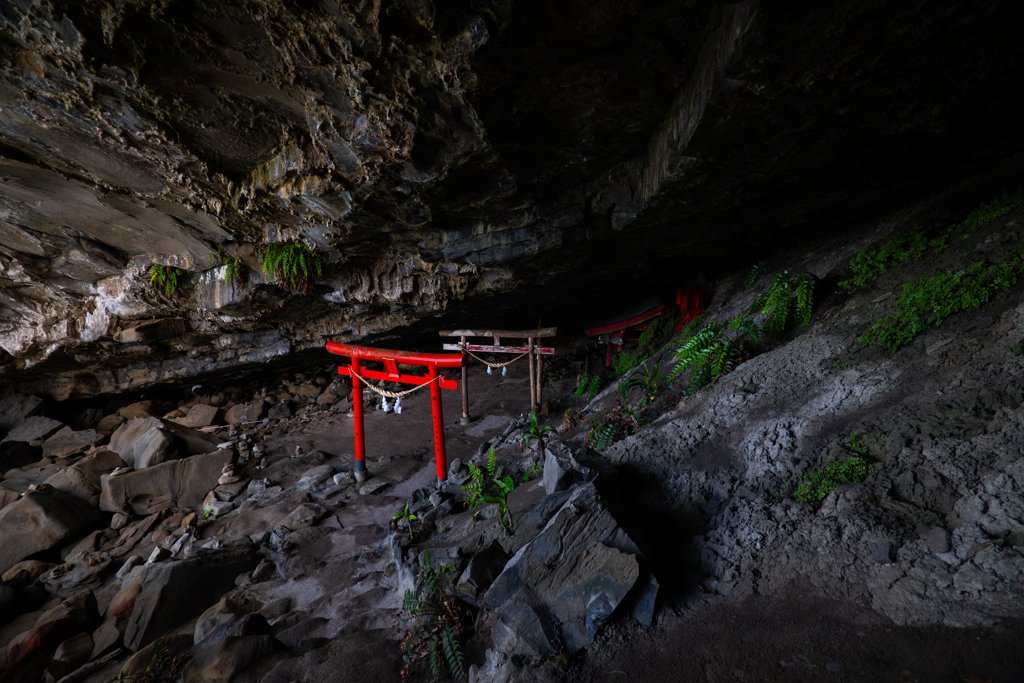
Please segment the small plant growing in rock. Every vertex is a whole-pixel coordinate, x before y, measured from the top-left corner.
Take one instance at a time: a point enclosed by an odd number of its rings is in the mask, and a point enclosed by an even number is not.
[[[577,387],[573,395],[574,399],[586,393],[591,401],[599,394],[600,387],[600,376],[596,374],[590,374],[584,373],[580,375]]]
[[[667,384],[667,376],[657,374],[657,367],[651,367],[644,364],[642,372],[635,372],[628,378],[620,384],[620,393],[624,402],[629,391],[634,388],[641,388],[641,395],[638,406],[642,407],[652,404],[658,393],[658,383]]]
[[[801,476],[796,488],[792,495],[793,499],[799,501],[816,505],[821,503],[834,489],[843,484],[860,482],[867,478],[868,472],[868,466],[865,460],[858,456],[852,456],[841,460],[837,459],[832,461],[821,470],[814,472],[804,472]],[[784,489],[788,491],[788,483]]]
[[[669,384],[685,371],[690,370],[689,383],[685,393],[693,393],[713,382],[725,369],[728,362],[734,358],[734,351],[731,343],[718,323],[711,322],[698,329],[674,354],[675,366],[664,381]]]
[[[745,279],[745,289],[750,290],[765,270],[765,265],[763,261],[754,265],[748,273]]]
[[[178,299],[178,279],[183,271],[173,266],[166,266],[155,264],[150,267],[150,283],[156,291],[162,293],[169,298]]]
[[[533,442],[534,449],[538,452],[542,452],[546,442],[550,437],[556,433],[556,428],[549,426],[543,426],[539,425],[538,418],[536,413],[530,413],[529,424],[524,430],[520,438],[521,451],[523,446]]]
[[[410,511],[410,505],[407,503],[402,511],[395,514],[392,520],[392,528],[397,529],[398,525],[404,521],[409,532],[410,536],[410,540],[414,540],[416,533],[415,526],[418,522],[418,517]]]
[[[320,259],[313,249],[302,243],[283,244],[271,243],[264,246],[262,251],[263,271],[266,276],[275,280],[280,288],[305,294],[309,293],[315,278],[322,275],[322,268]]]
[[[221,253],[219,246],[215,254],[211,253],[209,256],[210,262],[215,265],[219,262],[222,265],[226,266],[224,274],[224,284],[230,284],[232,279],[237,283],[241,284],[244,282],[240,259],[231,257]]]
[[[636,410],[624,404],[620,404],[614,408],[602,411],[591,419],[591,429],[587,432],[584,441],[587,446],[599,451],[604,450],[616,442],[637,432],[641,424],[639,417]]]
[[[813,311],[813,294],[814,278],[804,271],[796,275],[791,275],[787,270],[783,270],[774,278],[766,291],[756,297],[750,308],[749,314],[761,313],[766,316],[763,326],[775,329],[778,334],[782,334],[792,327],[794,322],[806,324],[810,322]]]
[[[435,682],[441,681],[443,667],[447,669],[454,681],[465,681],[464,660],[460,641],[467,627],[468,616],[445,587],[446,575],[453,574],[456,568],[454,563],[435,568],[431,564],[429,551],[425,551],[424,565],[419,574],[416,591],[406,590],[403,604],[404,616],[400,623],[407,629],[402,640],[403,664],[401,671],[403,681],[410,676],[413,663],[426,660]]]
[[[868,451],[868,447],[865,445],[859,442],[858,434],[855,432],[850,435],[850,448],[856,453],[860,455],[865,455]]]
[[[522,483],[525,484],[534,479],[543,475],[544,466],[542,462],[538,461],[532,463],[528,469],[523,472]]]
[[[461,488],[469,493],[467,504],[471,509],[476,509],[481,504],[497,504],[499,509],[499,522],[506,531],[513,524],[508,507],[507,498],[515,486],[514,481],[511,476],[503,476],[503,468],[497,466],[495,448],[491,447],[485,469],[478,467],[471,463],[467,465],[472,479]],[[509,522],[506,526],[506,516]]]

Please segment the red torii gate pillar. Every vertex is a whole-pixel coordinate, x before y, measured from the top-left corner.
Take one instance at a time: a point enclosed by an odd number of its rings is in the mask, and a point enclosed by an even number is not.
[[[353,419],[356,463],[356,479],[362,481],[366,479],[365,448],[361,379],[376,379],[414,385],[430,384],[437,476],[439,481],[447,480],[447,467],[441,389],[458,389],[458,383],[440,376],[439,368],[462,367],[464,360],[464,354],[436,354],[372,348],[327,342],[326,348],[329,353],[351,357],[350,366],[338,366],[339,374],[352,376]],[[398,363],[426,366],[428,371],[426,376],[400,374],[397,367]],[[385,366],[385,372],[363,369],[360,360],[381,361]]]

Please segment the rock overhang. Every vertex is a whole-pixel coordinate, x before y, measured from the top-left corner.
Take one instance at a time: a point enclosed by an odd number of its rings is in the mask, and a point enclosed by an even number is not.
[[[1011,3],[943,14],[896,3],[787,7],[750,0],[738,3],[410,3],[298,6],[285,2],[205,9],[180,1],[155,10],[142,3],[64,9],[55,2],[2,10],[7,30],[0,124],[3,277],[0,339],[8,382],[61,373],[66,396],[101,387],[111,391],[187,377],[314,348],[326,338],[349,340],[423,324],[438,313],[490,316],[498,301],[530,301],[508,311],[510,317],[559,316],[570,301],[579,311],[610,299],[677,284],[801,240],[893,209],[1011,158],[1022,149],[1012,114],[1022,98],[1011,85],[1024,62],[1024,50],[1010,34]],[[293,297],[262,281],[255,244],[302,240],[323,251],[326,274],[311,297]],[[128,348],[114,339],[143,320],[185,318],[186,336]],[[186,268],[180,299],[161,297],[148,287],[146,270],[153,264]],[[248,268],[242,284],[224,278],[222,259],[239,259]],[[994,184],[1018,182],[1016,164],[1009,164]]]

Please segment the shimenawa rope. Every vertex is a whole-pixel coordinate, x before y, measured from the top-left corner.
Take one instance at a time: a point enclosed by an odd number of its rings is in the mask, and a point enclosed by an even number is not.
[[[428,386],[441,378],[440,374],[436,377],[423,384],[402,392],[393,392],[374,386],[357,374],[349,375],[355,377],[364,385],[371,390],[379,395],[391,398],[397,399]]]

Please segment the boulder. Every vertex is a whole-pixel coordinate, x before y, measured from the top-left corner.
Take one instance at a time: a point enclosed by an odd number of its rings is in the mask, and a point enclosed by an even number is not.
[[[81,535],[97,526],[102,521],[99,513],[87,503],[81,499],[48,486],[28,492],[19,500],[0,510],[0,548],[4,549],[0,556],[0,572],[6,572],[19,562],[38,552],[52,548]]]
[[[39,616],[34,627],[18,636],[8,645],[6,658],[0,666],[0,681],[7,683],[23,682],[27,683],[41,680],[54,652],[61,644],[80,633],[91,631],[99,621],[96,600],[91,591],[86,591],[64,600],[61,604]]]
[[[497,541],[493,541],[488,547],[482,550],[472,557],[463,573],[457,581],[455,589],[458,595],[468,603],[481,606],[481,599],[484,593],[503,570],[510,558]]]
[[[169,460],[173,455],[174,440],[172,436],[165,431],[164,424],[160,419],[151,417],[130,420],[114,431],[108,448],[118,454],[127,465],[139,469],[153,466]]]
[[[89,659],[94,659],[101,656],[112,649],[122,644],[123,636],[127,628],[128,619],[125,617],[109,617],[92,633],[93,649]]]
[[[37,580],[43,574],[53,568],[56,564],[37,560],[23,560],[12,567],[4,573],[0,578],[4,583],[13,584],[19,587],[25,586],[30,584]]]
[[[15,428],[29,417],[36,414],[43,406],[43,400],[35,396],[23,394],[14,394],[0,398],[0,434],[6,434]]]
[[[117,415],[122,417],[129,421],[136,419],[152,417],[155,415],[155,402],[151,400],[146,400],[131,404],[122,408],[117,411]]]
[[[176,420],[177,423],[191,428],[205,427],[214,424],[219,412],[219,408],[215,406],[203,404],[195,404],[188,412],[185,416]]]
[[[177,457],[207,453],[215,451],[218,443],[216,438],[175,423],[154,417],[130,420],[116,430],[112,436],[108,449],[117,453],[128,465],[138,469],[153,466]]]
[[[239,404],[230,408],[225,412],[224,419],[226,423],[235,425],[255,422],[262,419],[266,405],[265,401],[261,399],[250,403]]]
[[[4,437],[3,441],[19,441],[30,442],[45,439],[56,432],[64,426],[62,422],[44,417],[30,417],[10,430],[8,434]]]
[[[112,414],[104,417],[99,420],[95,427],[96,431],[101,433],[110,434],[127,421],[124,417],[116,414]]]
[[[84,663],[89,660],[94,648],[94,644],[91,635],[84,631],[60,644],[54,653],[53,658],[54,660],[68,663],[76,667]]]
[[[64,427],[46,440],[42,447],[43,457],[60,458],[81,452],[107,438],[92,429],[76,431],[68,427]]]
[[[539,534],[520,549],[485,593],[484,600],[506,624],[512,632],[523,632],[532,621],[523,617],[526,608],[550,618],[560,640],[571,653],[589,644],[636,583],[640,574],[639,549],[614,518],[592,482],[576,488]],[[532,654],[541,646],[523,641],[517,645],[508,645],[498,648],[509,654]]]
[[[2,509],[8,505],[17,501],[21,494],[8,488],[2,484],[0,484],[0,509]]]
[[[159,661],[163,657],[174,657],[188,652],[193,644],[190,634],[174,634],[159,638],[160,650],[157,650],[157,642],[156,638],[145,647],[139,650],[126,661],[121,670],[119,676],[112,680],[135,680],[141,678],[153,665],[155,661]]]
[[[227,682],[232,680],[244,670],[283,647],[276,639],[268,635],[226,637],[202,651],[183,668],[182,683],[200,683]]]
[[[205,556],[156,564],[147,568],[142,580],[141,591],[135,603],[125,635],[125,645],[134,651],[183,624],[201,613],[206,606],[214,602],[226,591],[234,586],[235,576],[254,569],[260,558],[247,548],[227,551]],[[180,599],[187,594],[188,600]]]
[[[98,499],[102,489],[101,476],[121,467],[125,467],[125,462],[115,453],[111,451],[102,451],[84,458],[73,465],[50,477],[44,482],[58,490],[68,493],[89,502],[93,505],[98,505]]]
[[[171,461],[141,470],[136,470],[116,475],[106,474],[101,477],[102,492],[100,498],[100,509],[109,513],[132,509],[134,500],[139,499],[140,507],[151,504],[152,498],[164,495],[170,496],[178,508],[193,508],[201,506],[207,494],[218,486],[218,480],[225,465],[233,463],[235,455],[233,451],[217,451]]]

